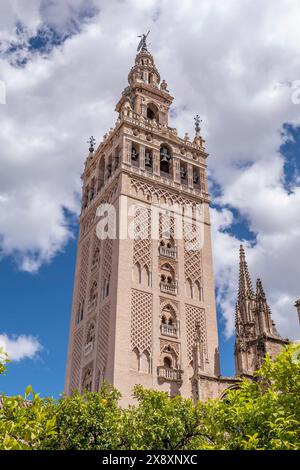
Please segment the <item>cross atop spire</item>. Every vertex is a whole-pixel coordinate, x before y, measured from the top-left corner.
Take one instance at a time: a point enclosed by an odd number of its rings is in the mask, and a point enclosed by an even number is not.
[[[254,296],[254,294],[251,279],[249,272],[248,265],[246,259],[245,251],[243,245],[241,245],[240,248],[240,259],[239,280],[239,287],[238,298],[239,300],[246,296]]]

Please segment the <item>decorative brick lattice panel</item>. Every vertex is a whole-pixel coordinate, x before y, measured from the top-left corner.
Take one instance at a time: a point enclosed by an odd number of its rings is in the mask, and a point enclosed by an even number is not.
[[[202,270],[202,266],[201,249],[199,249],[201,238],[200,228],[196,227],[195,225],[189,224],[184,224],[184,260],[185,278],[189,279],[193,282],[201,282]]]
[[[99,253],[101,253],[101,241],[98,237],[95,230],[93,241],[93,246],[91,255],[92,257],[91,262],[93,267],[93,263],[94,259],[93,258],[96,252],[96,250],[99,250]],[[100,260],[100,255],[99,257],[99,262]],[[100,265],[100,263],[97,264]]]
[[[88,210],[88,211],[81,220],[80,223],[81,230],[80,231],[80,238],[84,237],[87,233],[94,225],[98,218],[96,215],[97,210],[100,204],[107,203],[111,204],[114,200],[117,194],[118,190],[118,177],[113,184],[108,186],[107,190],[94,202]]]
[[[171,235],[174,239],[175,231],[175,221],[174,216],[172,216],[170,212],[164,211],[165,212],[160,212],[159,217],[159,235],[160,239],[164,237],[164,238],[169,239]]]
[[[99,316],[98,328],[97,337],[97,369],[103,373],[106,367],[107,362],[109,341],[110,319],[110,305],[108,302],[101,310]]]
[[[196,325],[198,321],[200,321],[201,333],[203,341],[203,345],[205,354],[207,355],[207,338],[206,327],[205,310],[191,305],[186,305],[185,308],[186,317],[187,337],[187,347],[188,359],[190,362],[193,358],[193,347],[195,339],[196,329]]]
[[[73,344],[72,361],[71,372],[71,376],[70,391],[80,388],[80,379],[81,361],[83,344],[84,334],[84,328],[79,329],[74,335]]]
[[[79,279],[79,300],[80,302],[84,300],[86,295],[88,276],[89,259],[90,243],[90,238],[89,238],[83,243],[82,247],[81,256],[80,266]]]
[[[109,279],[111,274],[112,264],[113,239],[107,239],[103,241],[103,263],[102,274],[104,279]]]
[[[150,355],[152,351],[152,294],[146,293],[136,290],[132,290],[131,307],[131,347],[133,351],[136,347],[142,355],[143,351],[148,351]]]
[[[147,266],[150,271],[151,263],[151,211],[146,208],[140,206],[135,208],[134,227],[134,237],[133,248],[133,264],[139,263],[141,267]]]
[[[81,227],[81,238],[89,231],[94,224],[96,217],[96,212],[97,208],[95,207],[94,207],[90,209],[88,213],[80,223]]]
[[[146,200],[152,200],[155,196],[160,203],[165,203],[183,205],[192,205],[195,207],[198,202],[194,202],[190,199],[180,195],[178,193],[171,190],[166,190],[150,183],[146,183],[136,179],[132,177],[131,184],[131,188],[135,190],[139,195],[142,198]]]

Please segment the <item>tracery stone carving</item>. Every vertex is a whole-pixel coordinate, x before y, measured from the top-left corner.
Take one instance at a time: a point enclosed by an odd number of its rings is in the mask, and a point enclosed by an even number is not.
[[[151,266],[152,257],[151,242],[151,211],[147,208],[140,206],[135,207],[134,226],[134,230],[135,236],[133,244],[133,265],[138,263],[142,268],[146,266],[150,272]]]
[[[170,188],[166,189],[154,184],[132,178],[131,181],[131,190],[135,192],[138,197],[144,200],[150,200],[151,202],[155,202],[155,198],[159,204],[163,204],[176,205],[174,204],[183,205],[189,205],[194,207],[198,204],[199,206],[199,200],[194,202],[192,198],[187,198],[183,196],[179,193],[174,191]]]
[[[185,279],[188,280],[188,279],[194,283],[197,281],[201,284],[202,270],[202,259],[200,246],[200,228],[198,228],[192,224],[184,224],[184,261]],[[193,249],[194,246],[197,249]]]
[[[162,311],[166,306],[170,305],[173,309],[177,316],[179,315],[178,304],[178,303],[172,300],[163,298],[161,296],[160,301],[160,310]]]
[[[179,343],[169,341],[165,340],[161,340],[160,343],[160,351],[161,353],[169,351],[168,350],[168,348],[172,349],[178,358],[179,358],[180,352],[180,347]]]
[[[89,261],[90,245],[90,238],[88,238],[83,242],[82,246],[80,264],[79,271],[80,275],[79,282],[78,303],[83,303],[85,299],[86,295],[87,288],[88,274]]]
[[[101,250],[101,240],[100,240],[95,231],[93,239],[93,243],[91,257],[91,270],[93,271],[98,270],[100,266]]]
[[[170,211],[161,211],[159,215],[159,238],[162,239],[168,239],[173,238],[174,240],[175,234],[175,220],[174,215],[171,214]]]
[[[108,355],[108,344],[110,329],[110,303],[107,303],[100,311],[99,315],[97,337],[97,370],[101,371],[103,375],[106,368]]]
[[[106,297],[108,297],[110,288],[111,275],[112,267],[113,242],[113,240],[111,239],[107,239],[103,241],[103,252],[102,275],[102,299]]]

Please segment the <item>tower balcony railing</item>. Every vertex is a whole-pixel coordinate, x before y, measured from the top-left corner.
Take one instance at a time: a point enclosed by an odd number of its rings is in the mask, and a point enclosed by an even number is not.
[[[90,354],[91,354],[94,349],[94,341],[90,341],[92,342],[87,343],[84,348],[84,356],[86,356]]]
[[[161,292],[170,294],[175,295],[177,294],[177,284],[176,282],[168,283],[170,282],[165,282],[161,281],[160,284],[160,288]]]
[[[174,177],[172,173],[164,172],[166,171],[161,170],[160,172],[160,176],[166,180],[170,180],[170,181],[172,180],[173,182],[174,178]]]
[[[164,336],[178,337],[178,329],[177,325],[175,325],[161,324],[161,334],[166,335]]]
[[[161,255],[172,259],[176,259],[177,257],[177,249],[174,247],[169,248],[164,246],[160,246],[159,250],[160,254]]]
[[[159,378],[167,381],[178,382],[182,382],[182,377],[183,371],[178,369],[175,369],[163,366],[159,366],[158,369],[158,376]]]

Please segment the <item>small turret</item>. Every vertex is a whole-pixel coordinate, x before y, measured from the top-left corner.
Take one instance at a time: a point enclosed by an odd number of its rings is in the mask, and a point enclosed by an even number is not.
[[[153,55],[148,51],[147,40],[148,35],[141,35],[141,40],[138,48],[138,52],[135,58],[135,62],[129,73],[128,78],[129,86],[125,88],[119,101],[116,107],[116,111],[120,113],[119,117],[124,116],[128,116],[131,118],[134,114],[143,119],[148,121],[149,124],[157,127],[157,125],[168,126],[168,115],[170,107],[173,101],[173,97],[169,93],[167,84],[164,79],[161,83],[161,76],[155,65]]]
[[[205,142],[201,135],[201,128],[200,126],[202,122],[198,113],[194,119],[195,123],[195,133],[194,144],[198,145],[199,147],[203,147],[204,142]]]

